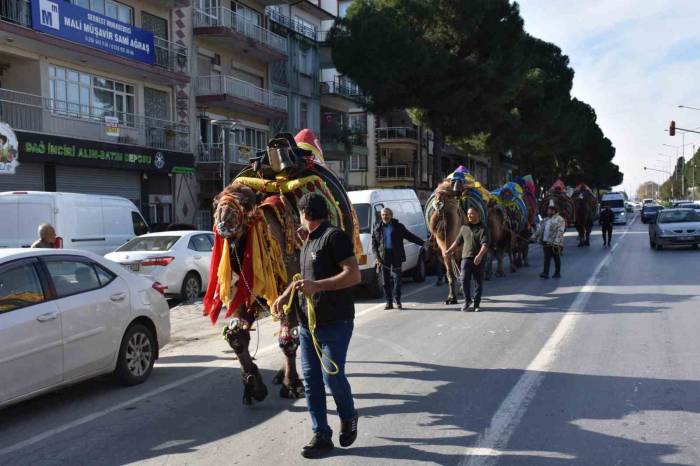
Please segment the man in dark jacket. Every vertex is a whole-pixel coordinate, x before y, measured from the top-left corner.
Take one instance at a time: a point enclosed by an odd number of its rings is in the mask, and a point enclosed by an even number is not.
[[[406,227],[393,217],[393,212],[388,207],[381,210],[381,222],[375,226],[372,236],[372,249],[377,259],[377,264],[381,269],[384,286],[384,291],[387,304],[385,309],[393,309],[393,301],[395,301],[398,309],[402,309],[401,296],[401,267],[406,258],[403,243],[404,239],[423,247],[424,241],[409,231]]]
[[[613,212],[607,204],[600,213],[600,224],[601,224],[604,243],[604,247],[610,247],[615,216]]]

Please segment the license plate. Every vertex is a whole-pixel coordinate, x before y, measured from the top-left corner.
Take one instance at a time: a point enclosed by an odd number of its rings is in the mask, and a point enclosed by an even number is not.
[[[694,237],[692,236],[682,236],[678,238],[680,242],[681,241],[690,241],[694,240]]]

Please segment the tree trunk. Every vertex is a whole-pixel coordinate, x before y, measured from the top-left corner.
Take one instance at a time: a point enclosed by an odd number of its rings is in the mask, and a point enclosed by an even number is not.
[[[442,128],[433,119],[434,146],[433,175],[433,188],[437,187],[439,183],[443,181],[442,168],[442,159],[441,161],[443,139]]]

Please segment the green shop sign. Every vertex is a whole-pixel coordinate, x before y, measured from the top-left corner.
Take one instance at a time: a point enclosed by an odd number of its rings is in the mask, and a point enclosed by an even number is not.
[[[193,171],[194,159],[192,154],[179,152],[161,150],[145,147],[106,143],[99,141],[85,140],[33,133],[16,131],[20,156],[24,162],[52,162],[63,164],[89,166],[101,168],[114,168],[167,173],[187,173]]]

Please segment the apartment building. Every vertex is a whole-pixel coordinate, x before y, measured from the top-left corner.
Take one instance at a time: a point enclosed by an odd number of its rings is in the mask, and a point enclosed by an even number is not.
[[[183,40],[182,8],[189,6],[189,0],[158,1],[154,0],[0,0],[0,121],[4,123],[2,143],[14,145],[12,168],[0,173],[0,190],[34,190],[63,191],[119,195],[135,201],[151,224],[181,221],[194,211],[193,199],[180,184],[194,168],[188,99],[191,66],[188,46]]]

